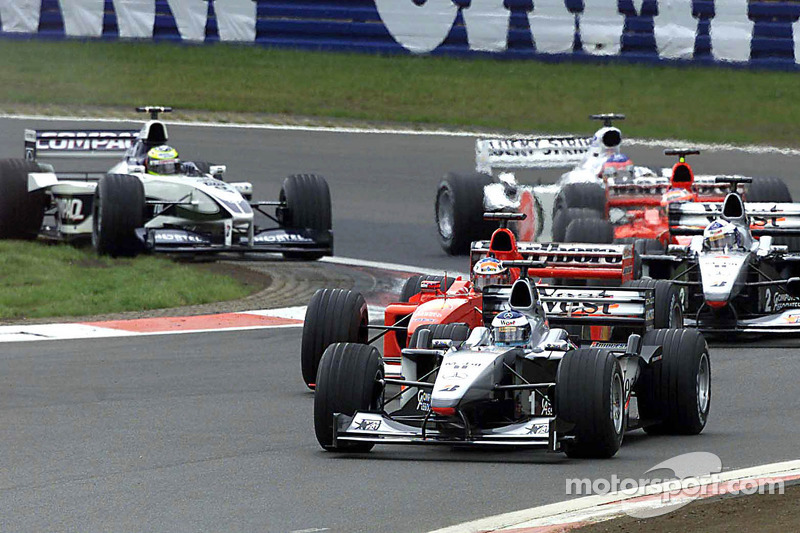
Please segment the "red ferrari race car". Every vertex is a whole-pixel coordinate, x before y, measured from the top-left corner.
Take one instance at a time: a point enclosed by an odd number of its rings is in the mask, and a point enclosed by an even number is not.
[[[612,327],[602,325],[602,316],[625,314],[614,302],[614,288],[593,287],[589,289],[572,286],[568,288],[540,283],[541,279],[598,280],[633,288],[652,289],[655,302],[654,327],[682,327],[683,319],[678,289],[669,281],[634,280],[636,267],[632,245],[614,245],[517,242],[512,231],[505,227],[509,221],[522,219],[525,215],[513,213],[486,213],[487,219],[503,221],[489,241],[477,241],[472,244],[470,258],[470,279],[441,276],[413,276],[405,282],[398,302],[387,305],[383,325],[369,325],[366,301],[360,293],[339,289],[320,289],[313,296],[307,309],[302,339],[301,364],[304,382],[313,389],[320,360],[328,345],[343,342],[372,343],[383,338],[383,359],[389,366],[387,373],[400,374],[401,350],[414,345],[418,330],[437,327],[437,333],[455,340],[465,340],[473,328],[489,324],[496,314],[504,310],[504,300],[486,299],[491,287],[509,286],[520,277],[520,269],[524,267],[531,278],[539,278],[538,286],[546,305],[561,306],[545,309],[549,312],[563,312],[570,316],[586,315],[597,318],[591,326],[574,328],[571,333],[583,340],[608,341],[613,335]],[[566,291],[576,295],[575,305],[563,303]],[[558,292],[558,299],[548,300],[552,293]],[[378,332],[371,337],[370,330]]]
[[[699,150],[665,149],[665,155],[675,155],[680,158],[670,171],[668,181],[662,177],[650,180],[644,178],[632,179],[624,165],[612,162],[607,163],[604,175],[605,187],[595,183],[571,183],[573,196],[593,199],[592,205],[561,210],[554,222],[554,233],[562,242],[619,243],[634,243],[639,253],[661,252],[670,244],[688,244],[689,238],[674,235],[669,231],[668,208],[670,204],[690,202],[721,202],[728,192],[725,185],[715,180],[718,176],[696,176],[686,160],[687,156],[700,154]],[[778,178],[761,177],[753,179],[748,189],[739,191],[752,202],[768,202],[791,203],[792,199],[786,184]]]

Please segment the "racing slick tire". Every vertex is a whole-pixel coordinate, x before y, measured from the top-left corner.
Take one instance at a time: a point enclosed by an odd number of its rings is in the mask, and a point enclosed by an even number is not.
[[[558,367],[556,378],[555,403],[557,419],[575,425],[567,432],[575,438],[564,443],[564,450],[568,457],[585,458],[609,458],[616,454],[621,445],[626,424],[624,380],[620,366],[615,357],[608,351],[596,348],[582,348],[565,354]]]
[[[450,340],[458,342],[466,341],[469,336],[470,329],[467,323],[450,323],[448,324],[431,324],[418,327],[413,333],[409,343],[410,347],[421,349],[430,349],[432,341],[436,339],[441,340]],[[426,330],[430,331],[430,335],[427,343],[423,342],[421,346],[419,331]]]
[[[683,300],[680,287],[667,280],[660,280],[646,278],[625,281],[622,286],[630,288],[650,288],[654,289],[654,320],[653,327],[657,329],[679,329],[683,328]]]
[[[653,434],[681,434],[690,435],[699,434],[705,426],[711,402],[711,370],[709,352],[705,339],[699,331],[694,329],[658,329],[647,332],[643,338],[643,345],[662,345],[662,358],[646,366],[634,388],[638,402],[639,415],[643,421],[658,421],[654,425],[644,425],[645,432]]]
[[[746,192],[746,202],[761,202],[792,203],[792,196],[785,182],[779,178],[773,177],[754,177]],[[800,251],[800,237],[794,236],[777,236],[773,238],[773,243],[777,245],[784,245],[788,246],[790,252],[795,252]]]
[[[565,236],[565,242],[573,243],[609,244],[613,242],[614,229],[610,222],[593,218],[578,218],[570,221],[566,229]]]
[[[285,204],[285,208],[280,210],[280,221],[284,227],[328,231],[332,230],[332,214],[330,190],[326,180],[321,176],[310,174],[290,175],[284,181],[280,193],[279,200]],[[283,256],[288,259],[317,260],[326,254],[314,251],[315,252],[284,252]]]
[[[451,276],[447,276],[447,283],[445,284],[445,276],[433,275],[414,275],[407,279],[401,290],[399,302],[409,302],[411,297],[417,294],[422,290],[422,281],[439,281],[442,285],[442,291],[445,292],[451,287],[455,280],[455,278]]]
[[[586,208],[594,210],[601,214],[601,218],[605,218],[604,214],[606,210],[606,193],[604,188],[600,183],[582,182],[575,182],[563,185],[555,198],[553,212],[554,216],[560,210],[570,208]]]
[[[44,190],[28,192],[28,173],[41,171],[40,166],[35,162],[23,159],[6,159],[0,161],[0,239],[18,239],[31,240],[36,238],[42,226],[47,197]]]
[[[342,289],[318,289],[312,297],[306,311],[301,344],[301,371],[304,382],[310,389],[314,389],[319,363],[323,353],[330,344],[341,342],[355,342],[366,343],[368,338],[368,314],[367,305],[362,295],[356,292]]]
[[[601,212],[593,209],[585,208],[569,208],[556,211],[553,219],[552,232],[552,242],[571,242],[566,240],[566,232],[568,227],[572,221],[580,219],[603,219]]]
[[[792,203],[792,196],[786,184],[782,179],[775,177],[766,177],[761,176],[753,178],[752,182],[746,190],[746,202],[764,202],[787,203]]]
[[[490,175],[480,173],[464,175],[449,172],[440,183],[437,189],[435,204],[435,217],[440,244],[446,253],[450,255],[460,255],[469,253],[471,242],[485,238],[489,238],[497,224],[483,219],[484,209],[484,187],[494,181]]]
[[[336,412],[351,416],[357,411],[380,411],[383,406],[383,397],[384,387],[381,383],[384,376],[383,360],[376,348],[365,344],[347,343],[336,343],[327,347],[321,359],[318,373],[316,377],[317,387],[314,399],[314,424],[316,436],[319,443],[326,451],[345,452],[367,452],[375,445],[371,443],[333,441],[333,417]]]
[[[135,230],[144,226],[145,198],[143,183],[136,177],[122,174],[108,174],[99,181],[95,191],[92,209],[92,245],[98,254],[116,257],[134,257],[143,250],[143,245],[136,236]]]

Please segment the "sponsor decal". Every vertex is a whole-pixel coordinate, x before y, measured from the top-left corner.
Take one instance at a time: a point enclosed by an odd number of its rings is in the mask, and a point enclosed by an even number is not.
[[[73,224],[82,222],[90,215],[92,207],[93,199],[92,195],[86,195],[83,199],[69,196],[56,198],[56,205],[59,219],[61,223],[68,224]]]
[[[552,156],[565,155],[581,155],[587,153],[592,141],[590,138],[579,138],[567,137],[561,138],[555,137],[544,139],[496,139],[487,141],[490,157],[524,157],[534,155]]]
[[[594,341],[596,342],[592,342],[591,347],[598,348],[620,349],[624,349],[628,346],[624,343],[600,342]]]
[[[460,388],[460,385],[456,384],[450,385],[446,384],[446,386],[442,388],[439,389],[440,392],[453,392]]]
[[[417,410],[425,412],[429,412],[431,409],[431,393],[427,391],[420,390],[417,395]]]
[[[155,231],[155,244],[209,244],[208,240],[198,235],[187,233]]]
[[[126,151],[132,144],[133,140],[137,138],[138,133],[132,132],[108,132],[99,131],[95,132],[37,132],[36,150],[48,151]]]
[[[527,434],[532,435],[547,435],[549,432],[549,423],[536,423],[526,428]]]
[[[382,422],[381,420],[361,419],[358,423],[354,430],[361,431],[377,431],[380,427]]]
[[[254,237],[254,243],[314,243],[313,239],[302,236],[298,234],[288,233],[283,233],[281,234],[259,234]]]
[[[548,243],[544,245],[520,246],[520,252],[532,254],[531,259],[551,263],[609,264],[620,264],[626,256],[623,255],[626,251],[622,246],[613,247],[591,246],[575,246],[556,243]],[[582,253],[591,253],[591,255],[579,255]],[[628,248],[626,253],[630,253],[630,246]]]

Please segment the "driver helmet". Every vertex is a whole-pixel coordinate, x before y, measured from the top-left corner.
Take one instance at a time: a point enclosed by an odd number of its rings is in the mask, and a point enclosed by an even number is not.
[[[603,165],[601,176],[604,179],[613,178],[616,180],[624,180],[631,179],[635,176],[633,171],[634,167],[633,162],[626,154],[612,154]]]
[[[672,203],[692,202],[695,198],[694,193],[690,190],[682,188],[671,188],[662,195],[661,206],[666,206]]]
[[[703,237],[703,247],[707,250],[718,250],[718,251],[734,249],[742,247],[742,241],[739,229],[733,223],[723,220],[718,220],[713,222],[704,230]]]
[[[475,291],[482,292],[485,287],[491,285],[508,285],[510,282],[510,274],[508,270],[499,259],[492,257],[487,257],[481,259],[475,263],[472,272],[472,281]]]
[[[510,310],[499,313],[493,320],[491,325],[494,337],[494,342],[499,346],[522,346],[528,344],[530,340],[532,328],[527,318],[521,312],[514,310]]]
[[[173,148],[167,145],[162,145],[153,148],[148,151],[145,163],[146,170],[148,174],[161,175],[173,175],[180,173],[180,160],[178,156],[178,152]]]

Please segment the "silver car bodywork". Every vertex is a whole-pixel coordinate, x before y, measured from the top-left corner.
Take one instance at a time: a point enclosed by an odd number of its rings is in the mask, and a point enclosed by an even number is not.
[[[528,279],[520,279],[511,287],[489,287],[484,294],[484,309],[512,308],[524,313],[532,327],[531,342],[525,346],[499,346],[493,340],[491,331],[485,327],[475,328],[464,343],[434,340],[432,349],[403,349],[402,379],[385,379],[386,383],[407,387],[397,395],[395,410],[385,406],[383,412],[356,412],[351,416],[335,414],[334,441],[382,443],[386,444],[473,445],[539,447],[558,452],[569,439],[570,425],[560,420],[553,403],[558,365],[565,354],[578,348],[564,327],[600,325],[644,331],[652,326],[654,297],[652,289],[621,289],[540,287],[536,289]],[[610,414],[629,429],[638,427],[639,421],[632,390],[643,368],[659,358],[661,346],[640,346],[635,349],[624,342],[606,342],[592,345],[615,354],[619,362],[625,382],[624,398],[619,398],[618,412]],[[512,401],[517,416],[512,420],[498,420],[485,413],[479,426],[468,422],[463,410],[485,408],[491,414],[492,404],[509,406]],[[418,368],[433,359],[441,359],[434,381],[428,381],[432,373]],[[516,301],[526,301],[513,295],[523,290],[530,292],[529,305],[511,305]],[[461,423],[455,418],[438,416],[443,409],[461,415]]]
[[[723,203],[692,203],[672,204],[669,209],[670,231],[676,235],[693,235],[690,245],[670,245],[664,255],[642,255],[644,274],[665,273],[683,288],[685,322],[708,333],[775,333],[800,332],[800,253],[789,253],[787,246],[773,244],[775,238],[800,236],[800,205],[781,203],[744,203],[738,193],[730,193]],[[717,250],[704,247],[702,232],[716,220],[724,220],[735,225],[741,236],[740,246]]]

